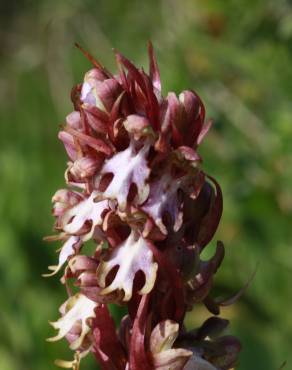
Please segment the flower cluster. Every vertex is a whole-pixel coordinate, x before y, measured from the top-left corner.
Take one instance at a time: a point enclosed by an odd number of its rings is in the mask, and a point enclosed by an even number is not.
[[[218,317],[222,302],[210,296],[213,278],[224,257],[224,245],[219,241],[214,256],[208,261],[201,260],[200,254],[214,236],[222,213],[222,194],[218,183],[201,169],[202,160],[197,150],[212,123],[205,121],[205,110],[202,101],[194,91],[183,91],[178,97],[174,92],[162,97],[159,71],[151,43],[149,46],[149,74],[136,67],[117,51],[116,56],[119,74],[113,75],[87,53],[83,51],[93,64],[93,68],[85,74],[84,81],[72,90],[72,100],[75,110],[67,116],[66,123],[59,134],[69,158],[65,176],[67,188],[58,190],[53,198],[53,213],[56,219],[55,228],[59,234],[48,239],[63,241],[57,265],[49,267],[51,276],[64,269],[61,281],[67,288],[69,298],[60,308],[61,318],[52,324],[58,333],[51,341],[65,337],[76,354],[73,361],[56,361],[61,367],[79,369],[80,358],[92,351],[103,370],[165,370],[169,369],[226,370],[235,367],[240,346],[236,338],[229,336],[218,336],[229,322]],[[185,313],[198,304],[204,304],[213,315],[200,327],[187,333],[183,324]],[[127,305],[128,311],[117,331],[108,309],[108,304]]]

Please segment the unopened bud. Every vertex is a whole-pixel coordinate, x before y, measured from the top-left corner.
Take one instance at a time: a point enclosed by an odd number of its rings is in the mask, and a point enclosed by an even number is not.
[[[82,179],[89,177],[94,175],[96,171],[99,166],[99,161],[94,158],[90,157],[83,157],[78,159],[73,163],[73,164],[69,171],[75,178]]]
[[[135,139],[139,139],[146,131],[146,130],[151,128],[149,121],[146,117],[135,114],[133,114],[128,116],[126,120],[124,122],[124,126],[127,131],[134,136]]]
[[[56,216],[61,216],[67,209],[72,207],[78,203],[79,203],[82,198],[81,197],[78,193],[65,189],[61,189],[56,192],[52,198],[52,202],[54,203],[53,210],[53,215]]]
[[[93,69],[85,75],[84,81],[81,92],[81,101],[89,105],[94,106],[105,112],[110,112],[112,108],[114,103],[120,94],[121,90],[120,84],[113,78],[109,79],[105,79],[101,72],[95,69]]]
[[[67,125],[74,129],[79,129],[81,127],[81,123],[80,112],[76,111],[74,111],[67,115],[66,120]]]

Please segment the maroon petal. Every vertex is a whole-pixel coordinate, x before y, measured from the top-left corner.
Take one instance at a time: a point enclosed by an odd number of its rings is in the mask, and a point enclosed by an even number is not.
[[[85,114],[88,123],[93,129],[95,132],[106,134],[107,132],[108,115],[97,107],[88,105],[89,104],[83,104],[82,108]]]
[[[194,162],[201,162],[202,160],[201,156],[193,149],[187,146],[180,146],[177,150],[178,154],[184,159],[187,161]]]
[[[151,365],[147,354],[145,348],[145,339],[147,318],[149,301],[150,297],[149,294],[143,296],[140,302],[135,321],[134,322],[132,332],[130,347],[129,370],[153,370]]]
[[[148,45],[148,52],[150,65],[149,67],[149,71],[150,77],[152,81],[153,86],[158,90],[161,91],[161,86],[160,73],[156,58],[154,52],[152,43],[149,40]]]
[[[71,134],[74,138],[75,137],[81,141],[81,143],[87,145],[92,148],[107,155],[111,155],[113,151],[109,144],[105,143],[105,141],[100,139],[95,138],[91,136],[84,134],[69,127],[66,127],[65,129],[67,133]]]
[[[122,102],[125,95],[125,94],[123,91],[116,100],[112,107],[109,118],[108,129],[109,136],[112,142],[114,142],[115,141],[114,128],[115,123],[120,119],[120,111]]]
[[[93,351],[97,359],[102,366],[102,370],[125,370],[126,361],[125,354],[116,334],[115,325],[113,320],[109,313],[108,309],[105,305],[101,305],[95,309],[96,317],[92,320],[92,324],[94,339],[95,341]]]
[[[209,120],[202,128],[197,138],[197,143],[196,141],[197,146],[201,144],[203,140],[209,131],[213,124],[213,121],[211,120]]]
[[[145,86],[143,78],[141,72],[135,67],[133,63],[132,63],[126,58],[121,54],[118,52],[116,52],[116,55],[117,61],[127,69],[128,69],[129,73],[131,73],[137,83],[140,87],[143,92],[145,92]]]
[[[175,147],[183,145],[183,138],[182,133],[179,129],[181,122],[182,118],[182,109],[181,104],[178,99],[174,93],[169,93],[167,97],[168,105],[168,110],[166,113],[166,122],[164,123],[165,127],[170,127],[172,131],[172,137],[173,143]]]
[[[63,143],[66,151],[70,159],[74,161],[75,160],[77,159],[77,151],[75,143],[72,135],[65,131],[60,131],[58,135],[58,137]]]
[[[198,140],[196,140],[200,133],[205,119],[205,107],[201,99],[198,94],[194,91],[191,91],[192,93],[196,98],[199,104],[199,116],[198,116],[194,125],[195,129],[194,136],[195,142]]]
[[[152,125],[154,130],[159,130],[160,126],[159,117],[159,106],[157,98],[155,94],[154,95],[153,87],[152,83],[148,76],[144,73],[143,72],[143,76],[145,83],[146,91],[147,103],[146,108],[146,112],[150,120],[151,125]]]
[[[149,248],[151,249],[154,256],[159,266],[159,269],[169,282],[171,287],[176,306],[174,316],[174,321],[181,322],[185,312],[185,308],[183,288],[183,284],[181,275],[175,267],[170,263],[165,255],[156,248],[154,244],[149,243]]]
[[[206,320],[200,328],[199,328],[196,339],[199,340],[206,339],[204,338],[209,337],[211,338],[219,334],[228,326],[229,322],[230,321],[217,317],[213,316]]]
[[[200,228],[197,240],[198,240],[198,243],[202,249],[211,241],[216,231],[221,218],[222,213],[223,209],[223,200],[221,188],[217,182],[213,177],[207,176],[213,183],[215,185],[216,193],[213,200],[208,212],[201,222]]]

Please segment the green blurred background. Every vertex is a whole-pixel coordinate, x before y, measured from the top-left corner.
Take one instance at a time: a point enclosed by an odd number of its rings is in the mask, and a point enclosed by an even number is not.
[[[55,245],[42,243],[42,236],[51,234],[53,221],[50,200],[55,190],[64,186],[65,152],[57,138],[58,126],[72,109],[69,91],[91,65],[73,45],[76,40],[110,68],[116,69],[111,48],[115,47],[139,65],[147,66],[146,41],[151,38],[155,46],[162,76],[164,93],[170,90],[177,92],[189,88],[195,89],[205,101],[208,116],[215,119],[215,125],[201,149],[205,169],[222,183],[225,203],[224,215],[217,236],[226,243],[227,255],[222,270],[217,274],[216,288],[219,293],[227,296],[242,286],[259,261],[258,272],[251,286],[239,303],[221,312],[233,321],[229,332],[240,336],[243,346],[239,370],[277,370],[284,360],[288,360],[287,369],[292,369],[292,335],[291,298],[292,269],[291,228],[292,198],[291,188],[292,172],[292,2],[288,0],[149,0],[145,1],[107,0],[41,0],[35,1],[1,1],[0,63],[1,139],[0,152],[1,193],[0,252],[0,370],[39,370],[54,369],[53,361],[56,357],[70,359],[71,355],[65,343],[49,344],[44,339],[54,333],[47,322],[58,317],[57,309],[65,299],[65,291],[56,278],[44,279],[40,276],[56,260]],[[188,326],[198,323],[207,314],[201,307],[187,317]],[[82,370],[97,368],[89,358],[82,362]]]

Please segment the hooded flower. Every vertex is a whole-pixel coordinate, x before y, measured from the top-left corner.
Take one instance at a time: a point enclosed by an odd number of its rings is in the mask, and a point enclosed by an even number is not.
[[[81,294],[77,294],[71,297],[61,306],[60,311],[62,316],[59,320],[55,322],[50,322],[54,329],[58,330],[58,334],[54,337],[48,339],[48,341],[56,341],[66,336],[70,343],[70,348],[74,350],[84,351],[88,349],[85,343],[86,337],[90,332],[91,328],[88,322],[89,319],[95,317],[95,309],[98,305],[94,302],[89,299],[85,296]],[[89,348],[91,344],[89,341]]]
[[[178,95],[170,91],[164,98],[161,92],[160,74],[151,43],[149,45],[149,73],[140,68],[116,51],[118,74],[112,74],[90,55],[79,47],[94,67],[85,74],[84,81],[73,88],[71,96],[75,110],[68,115],[58,137],[64,145],[69,160],[65,175],[67,188],[57,191],[53,198],[53,214],[56,218],[55,229],[60,234],[47,239],[63,241],[57,265],[49,267],[52,276],[63,270],[62,283],[66,285],[69,297],[61,308],[61,318],[51,325],[59,332],[50,341],[66,338],[75,354],[74,361],[57,361],[60,367],[78,369],[81,358],[91,351],[103,370],[173,370],[192,369],[203,370],[230,369],[235,366],[240,347],[238,341],[229,336],[213,337],[213,328],[223,323],[212,319],[196,330],[186,333],[183,322],[186,311],[203,302],[211,312],[218,314],[220,305],[230,302],[216,300],[210,296],[214,276],[224,257],[224,245],[219,241],[214,257],[205,262],[199,255],[214,237],[222,212],[222,192],[216,180],[204,173],[198,149],[211,126],[211,121],[205,122],[205,107],[195,91],[184,91]],[[129,314],[123,319],[118,336],[107,306],[113,303],[127,306]],[[89,242],[92,248],[85,248]]]
[[[192,352],[188,350],[179,348],[172,348],[173,345],[178,336],[179,332],[179,324],[176,323],[169,320],[166,320],[156,325],[151,334],[150,339],[150,349],[152,356],[152,360],[154,368],[158,370],[166,370],[170,368],[174,370],[182,369],[192,354]]]

